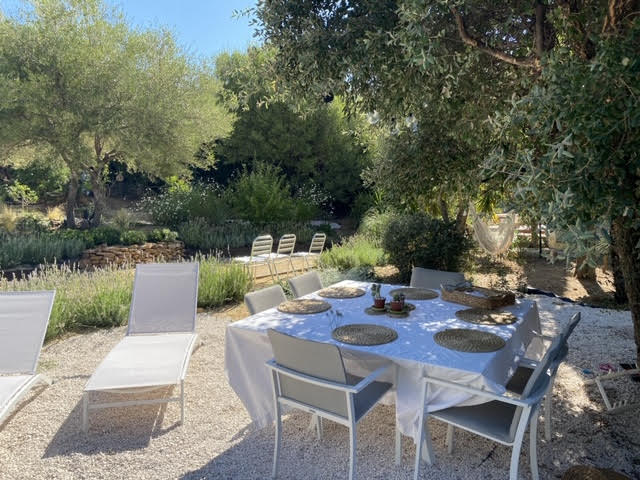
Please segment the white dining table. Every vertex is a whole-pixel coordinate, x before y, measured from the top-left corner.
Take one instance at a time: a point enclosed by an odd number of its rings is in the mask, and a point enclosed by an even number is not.
[[[392,362],[395,366],[384,380],[392,382],[395,386],[381,401],[387,404],[395,403],[397,425],[402,433],[417,439],[421,392],[421,379],[424,375],[446,379],[464,385],[504,394],[506,384],[526,352],[528,357],[539,357],[543,348],[542,342],[532,341],[541,330],[536,302],[518,298],[515,304],[502,309],[513,313],[519,319],[511,325],[479,325],[465,322],[456,317],[455,312],[468,307],[437,298],[430,300],[409,300],[416,308],[405,318],[397,318],[386,315],[368,315],[364,310],[372,304],[369,282],[344,281],[334,285],[364,288],[368,291],[364,296],[347,299],[321,298],[332,305],[332,311],[315,314],[287,314],[273,308],[229,324],[226,329],[225,350],[225,373],[230,384],[245,406],[256,427],[261,428],[273,423],[275,413],[270,375],[265,364],[273,355],[266,331],[271,328],[304,339],[337,344],[342,352],[346,370],[355,375],[364,376],[381,366]],[[461,328],[487,331],[504,338],[505,346],[497,351],[486,353],[466,353],[442,347],[433,340],[434,333],[451,328]],[[345,344],[333,339],[331,334],[334,327],[353,323],[365,323],[387,326],[397,331],[398,338],[390,343],[373,346],[358,346]],[[429,386],[426,397],[426,410],[431,411],[457,406],[478,404],[487,400],[456,390]],[[382,285],[381,294],[388,297],[389,291],[400,286]],[[320,298],[316,292],[302,298]]]

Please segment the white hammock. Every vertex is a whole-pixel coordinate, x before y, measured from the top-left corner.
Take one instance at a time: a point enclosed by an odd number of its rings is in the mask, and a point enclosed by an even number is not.
[[[471,214],[473,219],[474,237],[481,247],[491,255],[499,255],[507,251],[510,247],[513,241],[516,229],[515,214],[511,213],[502,217],[500,223],[497,224],[493,223],[489,224],[476,214],[475,209],[471,208]]]

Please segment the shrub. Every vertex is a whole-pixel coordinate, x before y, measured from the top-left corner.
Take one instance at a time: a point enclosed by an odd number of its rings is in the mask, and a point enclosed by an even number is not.
[[[147,235],[143,231],[135,230],[131,230],[125,231],[120,235],[120,242],[124,245],[128,245],[141,244],[145,243],[147,239]]]
[[[39,199],[38,194],[27,185],[20,182],[21,181],[15,180],[11,186],[6,187],[6,194],[9,199],[16,204],[20,204],[23,208],[28,205],[36,203]]]
[[[198,306],[204,308],[211,308],[221,306],[227,303],[234,302],[241,302],[246,294],[252,288],[252,277],[249,271],[243,265],[237,264],[224,264],[214,257],[208,256],[201,256],[196,258],[199,262],[199,273]]]
[[[128,230],[133,222],[133,218],[131,213],[125,208],[121,208],[115,213],[111,220],[112,226],[122,232]]]
[[[161,229],[155,229],[149,232],[147,236],[147,240],[154,243],[161,242],[172,242],[176,241],[178,237],[178,233],[167,228]]]
[[[59,207],[49,207],[45,216],[50,225],[54,226],[58,226],[64,223],[66,216],[65,212]]]
[[[323,252],[320,258],[320,263],[323,268],[334,268],[343,271],[364,267],[372,267],[385,264],[385,257],[383,249],[376,245],[372,241],[361,235],[354,235],[339,245],[335,246],[330,249]]]
[[[113,227],[104,225],[106,226],[100,226],[88,231],[88,235],[90,235],[92,239],[92,243],[95,245],[100,245],[104,244],[109,245],[116,245],[120,243],[120,231]]]
[[[15,231],[25,234],[46,232],[50,230],[50,224],[47,218],[41,213],[36,211],[30,212],[24,211],[20,213],[16,223]]]
[[[383,238],[383,247],[389,258],[390,262],[398,268],[403,279],[409,279],[412,267],[416,266],[448,271],[458,271],[462,268],[464,259],[471,247],[471,242],[467,237],[456,230],[454,223],[449,223],[430,217],[424,213],[399,215],[389,222]]]
[[[15,210],[3,204],[2,210],[0,210],[0,227],[5,231],[10,233],[16,230],[17,223],[19,215]]]
[[[387,231],[389,224],[396,214],[390,210],[386,210],[381,212],[371,208],[363,217],[359,227],[358,232],[366,237],[376,245],[381,246],[385,232]]]
[[[5,269],[14,267],[21,264],[37,265],[43,263],[49,263],[57,261],[76,258],[80,256],[85,248],[85,241],[79,238],[67,238],[54,234],[38,234],[34,235],[8,235],[0,236],[0,268]]]

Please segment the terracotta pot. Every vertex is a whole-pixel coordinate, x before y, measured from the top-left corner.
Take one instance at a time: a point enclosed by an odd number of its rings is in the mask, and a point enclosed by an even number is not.
[[[384,308],[386,299],[384,298],[374,298],[374,306],[377,308]]]
[[[403,307],[403,302],[399,301],[391,301],[390,304],[391,310],[396,311],[402,311]]]

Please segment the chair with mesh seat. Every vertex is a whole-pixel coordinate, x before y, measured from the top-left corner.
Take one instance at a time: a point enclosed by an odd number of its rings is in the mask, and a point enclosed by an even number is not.
[[[126,336],[109,352],[91,376],[84,389],[82,415],[82,427],[85,432],[89,429],[89,410],[137,405],[179,402],[181,411],[180,423],[184,423],[184,382],[191,355],[197,338],[195,327],[198,292],[198,263],[176,263],[172,264],[143,264],[137,265]],[[90,396],[96,392],[127,394],[141,393],[176,385],[180,385],[180,395],[175,397],[90,404]]]
[[[454,428],[459,428],[471,432],[512,448],[509,480],[517,480],[519,459],[524,437],[528,423],[530,431],[530,461],[533,480],[539,480],[537,460],[537,428],[539,407],[560,364],[566,356],[568,349],[561,336],[557,336],[530,377],[520,397],[516,398],[508,394],[501,395],[478,389],[461,385],[447,380],[431,377],[423,377],[422,405],[426,397],[426,391],[429,385],[449,388],[485,398],[487,402],[478,405],[447,408],[425,414],[424,408],[419,417],[419,440],[416,451],[414,479],[418,479],[423,443],[426,448],[426,459],[428,463],[434,462],[430,436],[425,417],[430,417],[447,423],[446,443],[450,454],[453,449]]]
[[[528,359],[523,359],[518,366],[514,374],[509,381],[506,386],[507,391],[514,393],[518,395],[522,395],[530,378],[535,371],[538,362]],[[545,437],[547,441],[551,441],[552,425],[552,391],[555,380],[555,376],[551,379],[549,390],[545,396],[544,415]],[[579,322],[581,317],[579,312],[573,315],[573,316],[559,335],[562,342],[566,343],[571,334]],[[552,342],[556,338],[542,335],[538,335],[543,341]]]
[[[311,271],[288,280],[290,287],[295,298],[301,297],[319,290],[323,288],[322,282],[317,272]]]
[[[349,480],[355,479],[356,465],[356,426],[392,386],[393,384],[379,381],[380,377],[389,371],[391,365],[384,366],[376,370],[365,378],[357,377],[346,372],[340,351],[336,345],[300,339],[271,329],[268,333],[274,355],[274,359],[266,363],[271,372],[276,418],[274,455],[272,475],[276,479],[278,470],[278,458],[281,447],[282,424],[281,419],[282,407],[290,407],[301,410],[348,427],[350,434],[350,447]]]
[[[430,269],[419,267],[413,267],[410,283],[411,287],[434,289],[440,289],[441,285],[456,285],[465,281],[464,274],[457,272],[450,272]]]
[[[315,233],[312,238],[312,239],[308,252],[297,252],[293,254],[294,257],[298,257],[303,259],[305,266],[309,269],[311,269],[310,259],[314,258],[317,260],[323,252],[326,241],[326,234],[322,233]]]
[[[47,329],[55,297],[55,291],[24,291],[20,292],[6,292],[0,293],[0,424],[20,402],[36,385],[50,385],[51,381],[47,376],[36,373],[39,357]]]
[[[273,286],[262,289],[258,291],[245,294],[244,298],[244,302],[251,315],[259,313],[263,311],[277,306],[286,300],[284,292],[280,285],[273,285]]]

